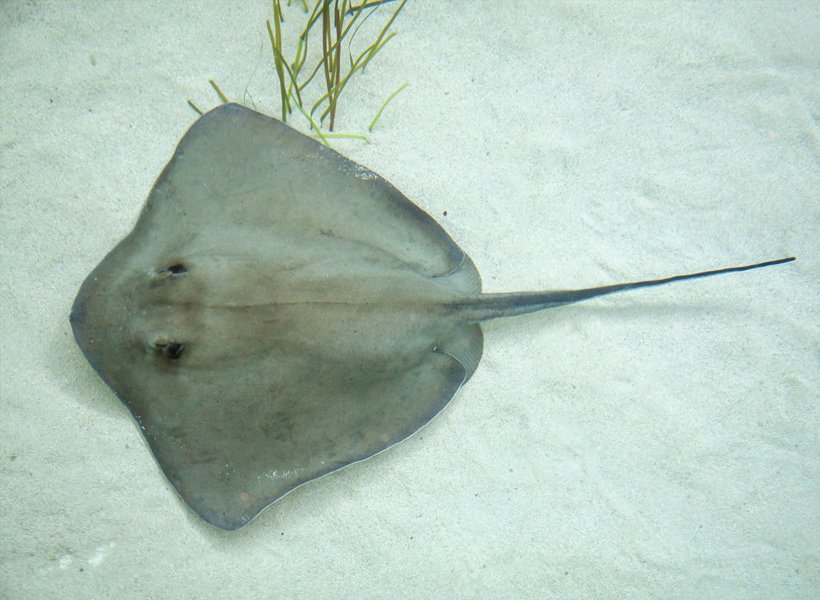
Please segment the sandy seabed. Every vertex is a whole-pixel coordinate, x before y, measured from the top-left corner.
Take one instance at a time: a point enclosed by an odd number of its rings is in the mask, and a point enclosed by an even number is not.
[[[818,460],[818,147],[820,11],[815,3],[608,3],[411,0],[396,23],[397,36],[348,91],[338,117],[341,129],[361,132],[389,92],[410,81],[382,117],[370,143],[339,141],[338,150],[384,176],[438,220],[477,263],[487,291],[582,287],[796,255],[791,265],[631,294],[487,325],[483,363],[446,410],[423,431],[391,451],[296,490],[237,533],[224,533],[205,524],[175,496],[126,411],[83,358],[71,335],[68,312],[81,281],[135,222],[150,187],[195,116],[185,99],[209,109],[218,102],[206,80],[212,76],[228,95],[276,115],[279,110],[264,26],[270,2],[4,2],[0,8],[0,228],[0,353],[0,598],[815,598],[820,585],[820,472]]]

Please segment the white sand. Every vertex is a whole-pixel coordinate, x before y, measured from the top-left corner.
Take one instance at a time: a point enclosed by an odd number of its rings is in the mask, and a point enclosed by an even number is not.
[[[89,366],[72,339],[67,313],[81,281],[133,224],[153,181],[194,117],[184,100],[216,105],[206,78],[215,77],[227,94],[240,99],[246,86],[262,109],[278,111],[263,27],[270,2],[139,2],[133,3],[5,2],[0,5],[0,154],[2,345],[0,416],[0,598],[815,598],[820,584],[820,470],[818,466],[818,144],[820,15],[816,3],[632,4],[412,0],[397,23],[398,35],[349,93],[340,115],[343,130],[362,129],[384,97],[406,79],[411,85],[384,114],[371,144],[341,143],[340,150],[385,176],[437,218],[476,261],[488,291],[586,286],[794,255],[800,260],[787,266],[627,295],[486,326],[485,357],[474,378],[422,434],[376,458],[297,490],[237,533],[223,533],[204,524],[176,498],[125,410]]]

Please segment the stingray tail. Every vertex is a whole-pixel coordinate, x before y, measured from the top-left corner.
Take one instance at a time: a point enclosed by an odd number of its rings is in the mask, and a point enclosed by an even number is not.
[[[670,283],[723,274],[744,271],[791,262],[796,257],[788,257],[755,264],[725,268],[658,279],[626,283],[576,290],[561,290],[538,292],[483,294],[477,298],[456,303],[454,307],[462,310],[469,321],[483,321],[501,317],[514,316],[575,303],[601,296],[634,289],[664,285]]]

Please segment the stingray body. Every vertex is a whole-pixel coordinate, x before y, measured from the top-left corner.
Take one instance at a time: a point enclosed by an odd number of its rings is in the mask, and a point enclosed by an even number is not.
[[[207,522],[224,529],[237,529],[294,487],[371,456],[411,435],[436,415],[475,371],[482,353],[481,320],[548,308],[630,288],[783,262],[791,259],[691,275],[586,290],[482,295],[480,277],[472,262],[438,224],[381,177],[273,119],[232,103],[208,112],[190,128],[152,190],[134,230],[112,250],[82,285],[70,315],[75,337],[87,359],[133,414],[164,473],[187,504]]]

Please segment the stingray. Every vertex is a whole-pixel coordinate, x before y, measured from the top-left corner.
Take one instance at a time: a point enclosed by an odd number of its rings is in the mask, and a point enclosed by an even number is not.
[[[380,176],[276,120],[235,104],[226,104],[203,115],[184,136],[151,191],[133,231],[111,251],[82,284],[70,316],[76,341],[92,366],[132,413],[164,474],[188,506],[210,524],[226,530],[239,529],[276,500],[301,485],[380,452],[410,436],[437,415],[475,371],[482,355],[482,321],[552,308],[616,292],[788,262],[791,258],[659,279],[569,291],[484,294],[475,264],[435,221]]]

